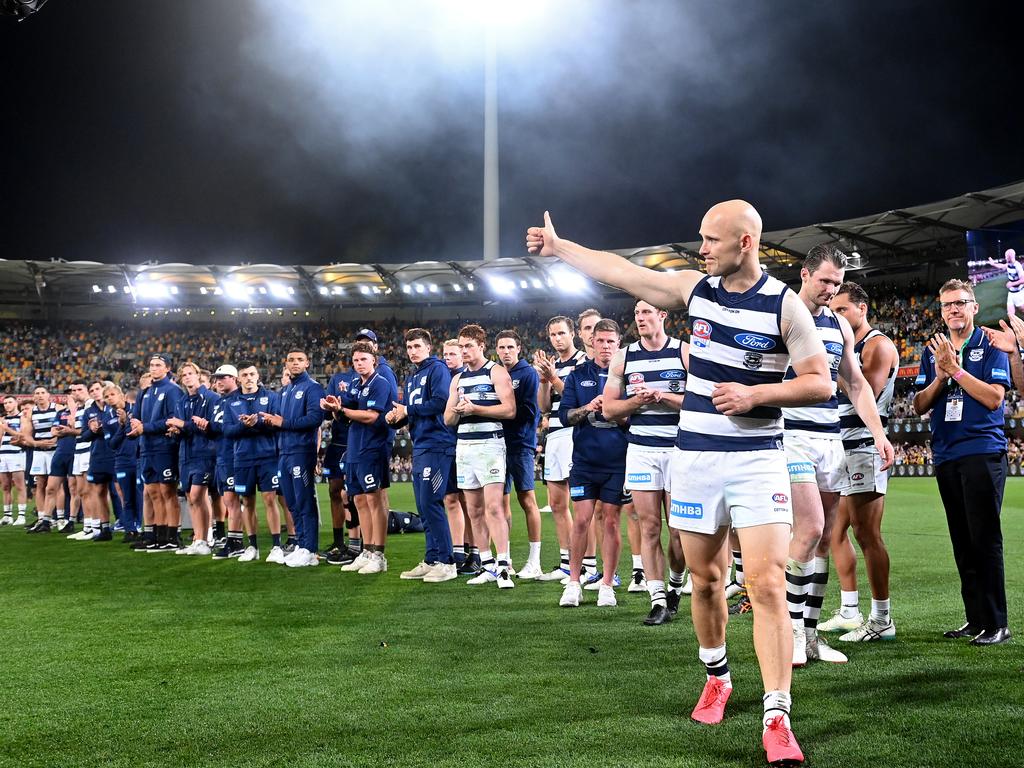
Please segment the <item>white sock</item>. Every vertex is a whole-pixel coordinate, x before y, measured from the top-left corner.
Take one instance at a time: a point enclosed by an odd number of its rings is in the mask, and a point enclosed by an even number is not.
[[[651,598],[652,607],[658,605],[663,606],[667,605],[664,581],[658,580],[647,580],[647,589]]]
[[[26,514],[27,510],[27,504],[23,503],[18,505],[18,509],[19,515],[23,516]]]
[[[13,508],[13,504],[5,504],[3,509],[4,513],[6,516],[10,516]]]
[[[539,565],[540,561],[541,545],[541,541],[531,541],[529,544],[529,548],[528,563],[531,564]]]
[[[642,559],[640,555],[634,554],[632,556],[632,570],[642,570],[643,568]]]
[[[728,668],[726,649],[725,642],[722,645],[715,648],[699,647],[699,658],[705,666],[708,679],[714,676],[723,682],[726,686],[731,688],[731,675]]]
[[[789,714],[791,706],[791,697],[790,693],[779,690],[765,692],[763,699],[764,708],[763,725],[764,729],[767,730],[768,721],[782,714],[785,728],[790,728]]]
[[[881,624],[888,624],[890,620],[890,599],[880,600],[872,599],[871,604],[872,604],[870,618]]]
[[[497,553],[497,558],[499,566],[501,565],[508,566],[510,562],[510,556],[508,551],[506,551]]]
[[[849,618],[854,616],[859,610],[859,593],[857,590],[849,591],[841,590],[841,607],[840,614],[845,617]]]

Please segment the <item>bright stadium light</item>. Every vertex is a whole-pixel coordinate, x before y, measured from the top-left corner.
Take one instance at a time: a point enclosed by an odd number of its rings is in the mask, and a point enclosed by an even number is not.
[[[130,285],[127,285],[123,286],[123,292],[126,294],[130,295],[132,291],[132,289]]]
[[[468,292],[475,292],[475,286],[473,282],[470,282],[465,285]]]
[[[526,289],[530,286],[527,280],[523,279],[522,281],[521,279],[519,284],[522,289]]]
[[[171,285],[169,290],[172,295],[178,295],[179,291],[178,287],[173,285]]]
[[[586,292],[589,288],[589,283],[584,277],[574,270],[560,265],[555,267],[551,270],[551,274],[558,286],[564,291],[568,293],[581,293]]]
[[[421,284],[417,284],[416,283],[415,288],[416,293],[421,294],[425,293],[425,287]]]
[[[167,286],[157,283],[148,282],[137,285],[136,290],[139,297],[145,299],[165,299],[171,296]]]
[[[112,285],[108,285],[107,290],[108,294],[113,294],[117,293],[117,289],[116,287]]]
[[[287,298],[289,295],[288,289],[283,285],[276,283],[269,283],[268,287],[271,295],[276,298]]]
[[[512,280],[498,276],[489,276],[487,279],[490,287],[493,292],[501,294],[513,294],[516,290],[516,285]]]
[[[92,288],[92,292],[95,293],[100,293],[101,289],[99,285],[93,283]]]
[[[462,292],[462,288],[459,283],[455,283],[451,285],[454,292]]]
[[[201,295],[207,295],[207,291],[206,287],[202,286],[201,285],[200,290]]]
[[[320,286],[318,289],[319,294],[323,296],[325,296],[329,295],[330,291],[326,286]]]
[[[332,294],[335,295],[342,295],[344,292],[344,288],[339,286],[335,286],[332,290]]]
[[[226,295],[229,299],[236,300],[243,300],[246,296],[246,292],[244,286],[234,280],[224,281],[222,287],[223,295]]]
[[[543,286],[542,282],[538,279],[534,277],[531,281],[533,288],[537,289],[541,289]]]
[[[439,289],[437,285],[435,284],[430,284],[429,287],[429,291],[432,293],[438,293]]]
[[[261,295],[265,295],[269,292],[265,286],[261,286],[257,289]]]
[[[370,289],[368,285],[364,285],[360,286],[360,293],[364,295],[368,295],[370,293]]]

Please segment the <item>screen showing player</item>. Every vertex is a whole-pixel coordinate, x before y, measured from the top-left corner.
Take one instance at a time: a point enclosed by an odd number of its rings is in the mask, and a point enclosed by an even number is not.
[[[977,325],[990,325],[1014,312],[1024,319],[1024,221],[994,229],[971,230],[967,232],[968,256],[968,276],[975,288],[976,299],[981,307],[975,321]]]

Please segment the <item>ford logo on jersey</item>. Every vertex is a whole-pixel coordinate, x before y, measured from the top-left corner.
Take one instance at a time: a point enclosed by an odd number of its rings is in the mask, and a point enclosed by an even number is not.
[[[741,346],[750,349],[762,351],[767,351],[775,348],[776,344],[775,341],[768,337],[752,333],[742,333],[734,336],[734,341]]]
[[[596,382],[592,380],[585,380],[580,382],[580,386],[583,387],[592,387],[596,386]]]
[[[471,391],[476,392],[489,392],[491,389],[491,385],[485,384],[481,384],[474,387]]]
[[[702,504],[698,503],[677,501],[672,499],[670,509],[670,517],[677,517],[695,519],[703,518],[704,514]]]
[[[843,345],[839,343],[835,342],[828,342],[824,345],[827,352],[834,355],[841,356],[843,353]]]
[[[679,370],[668,370],[660,373],[660,378],[669,380],[674,379],[681,379],[683,376],[683,372]]]

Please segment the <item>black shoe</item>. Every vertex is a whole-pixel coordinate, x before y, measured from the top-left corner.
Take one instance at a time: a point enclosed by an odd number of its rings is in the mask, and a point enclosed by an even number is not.
[[[670,617],[675,617],[678,611],[681,595],[670,589],[667,591],[666,596],[667,610]]]
[[[479,575],[483,570],[482,566],[478,563],[468,558],[457,570],[458,575],[468,575],[472,576]]]
[[[148,552],[156,550],[162,545],[155,540],[147,540],[143,539],[135,545],[131,545],[133,550],[141,552]]]
[[[345,554],[341,548],[337,545],[334,545],[326,551],[322,552],[320,556],[326,560],[327,564],[332,565],[341,565],[343,556]]]
[[[672,620],[672,616],[666,606],[658,605],[654,605],[651,609],[647,617],[643,620],[643,624],[649,626],[655,626],[670,622]]]
[[[34,525],[27,529],[27,533],[31,534],[38,533],[51,533],[51,524],[50,520],[40,518]]]
[[[1012,639],[1012,635],[1007,626],[992,630],[985,630],[972,639],[970,644],[977,646],[984,646],[1002,644],[1008,642]]]
[[[982,628],[971,625],[969,622],[957,629],[947,631],[943,633],[943,637],[950,639],[969,638],[974,638],[983,632]]]
[[[728,608],[728,615],[740,615],[752,612],[752,605],[745,591],[738,600]]]
[[[58,521],[56,529],[57,532],[63,534],[71,534],[75,532],[75,523],[69,519]]]
[[[99,531],[92,539],[93,542],[102,541],[113,541],[113,536],[111,530],[108,528]]]
[[[147,548],[147,551],[152,552],[176,552],[180,547],[180,543],[176,541],[169,541],[161,543],[153,542],[154,546]]]
[[[141,534],[136,531],[128,531],[130,532],[125,532],[121,539],[121,543],[133,544],[141,540]]]

